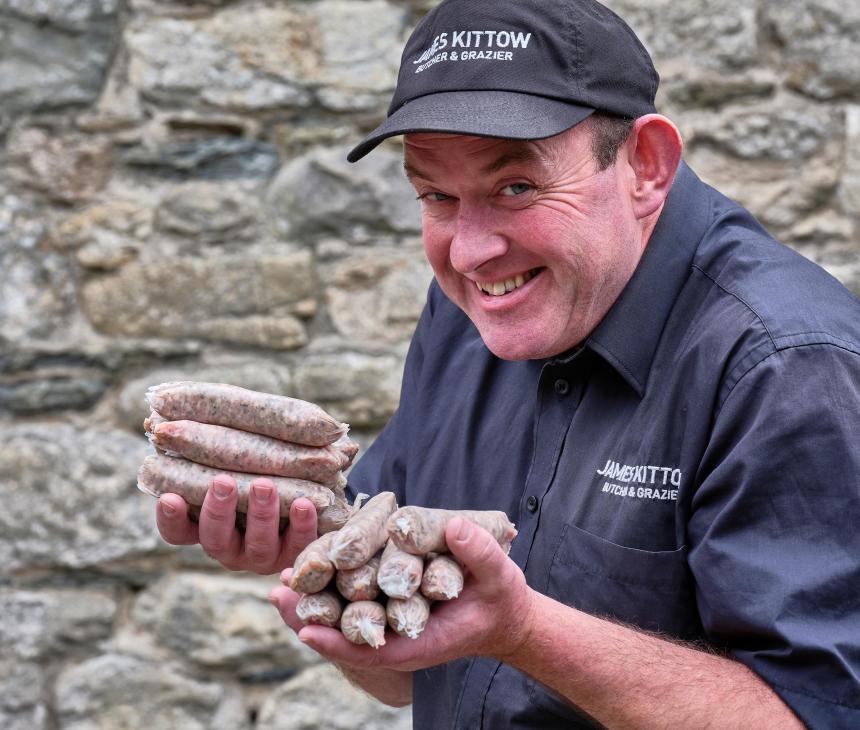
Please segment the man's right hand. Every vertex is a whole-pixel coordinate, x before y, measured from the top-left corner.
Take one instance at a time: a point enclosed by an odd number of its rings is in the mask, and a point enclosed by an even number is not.
[[[186,503],[180,496],[169,493],[162,494],[158,502],[156,513],[157,526],[164,540],[172,545],[186,545],[200,543],[207,554],[228,569],[236,571],[244,570],[262,574],[277,573],[291,565],[305,546],[317,538],[317,517],[313,502],[304,498],[296,499],[291,505],[288,529],[279,535],[279,502],[274,484],[267,478],[258,478],[251,483],[246,526],[244,535],[234,526],[238,496],[235,480],[223,474],[214,478],[200,511],[199,524],[190,521]]]

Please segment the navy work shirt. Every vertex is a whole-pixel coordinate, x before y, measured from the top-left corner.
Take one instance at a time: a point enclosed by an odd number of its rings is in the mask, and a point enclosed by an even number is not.
[[[618,301],[580,349],[545,360],[511,362],[491,355],[468,318],[433,284],[408,354],[399,409],[349,477],[351,492],[395,491],[400,505],[504,510],[520,531],[510,554],[534,589],[583,611],[684,640],[702,641],[727,651],[762,677],[809,727],[860,728],[860,303],[827,273],[769,237],[749,213],[707,186],[683,164],[644,256]],[[558,696],[510,666],[485,658],[467,658],[414,673],[415,730],[593,727],[591,722]]]

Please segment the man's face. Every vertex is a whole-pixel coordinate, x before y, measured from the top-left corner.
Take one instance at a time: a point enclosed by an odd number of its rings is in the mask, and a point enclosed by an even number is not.
[[[591,154],[591,134],[587,122],[551,139],[527,142],[442,134],[409,134],[405,140],[405,170],[421,199],[425,251],[442,290],[471,318],[487,347],[500,358],[516,360],[554,356],[582,342],[602,319],[633,274],[644,248],[641,231],[629,198],[636,181],[623,149],[617,164],[601,172]]]

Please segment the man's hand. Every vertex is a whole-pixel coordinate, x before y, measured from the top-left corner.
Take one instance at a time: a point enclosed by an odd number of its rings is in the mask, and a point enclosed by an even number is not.
[[[238,500],[236,482],[230,477],[223,474],[215,477],[202,505],[198,525],[189,519],[186,502],[178,495],[167,493],[159,498],[156,513],[157,526],[164,540],[175,545],[201,544],[205,552],[229,570],[245,570],[261,574],[275,573],[291,565],[303,548],[317,537],[317,519],[313,502],[304,498],[296,499],[291,506],[288,527],[283,535],[279,534],[279,502],[274,484],[269,479],[260,478],[251,483],[246,526],[244,536],[235,526],[236,505]]]
[[[385,645],[377,650],[349,643],[338,630],[314,625],[301,627],[294,610],[298,595],[286,587],[276,588],[269,594],[285,622],[298,631],[298,638],[328,659],[341,665],[358,668],[385,668],[408,672],[440,664],[459,657],[475,655],[494,656],[501,659],[516,652],[526,637],[523,628],[529,625],[533,593],[526,583],[523,573],[507,556],[493,537],[483,529],[462,518],[454,518],[448,525],[445,537],[453,555],[462,562],[466,570],[466,583],[458,599],[434,605],[424,633],[414,640],[387,632]]]

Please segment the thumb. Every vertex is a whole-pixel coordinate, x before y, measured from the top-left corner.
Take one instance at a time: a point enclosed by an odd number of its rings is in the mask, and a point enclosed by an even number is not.
[[[462,517],[455,517],[448,524],[446,530],[446,541],[452,553],[477,580],[498,580],[506,569],[509,560],[506,554],[494,537],[481,527]]]

